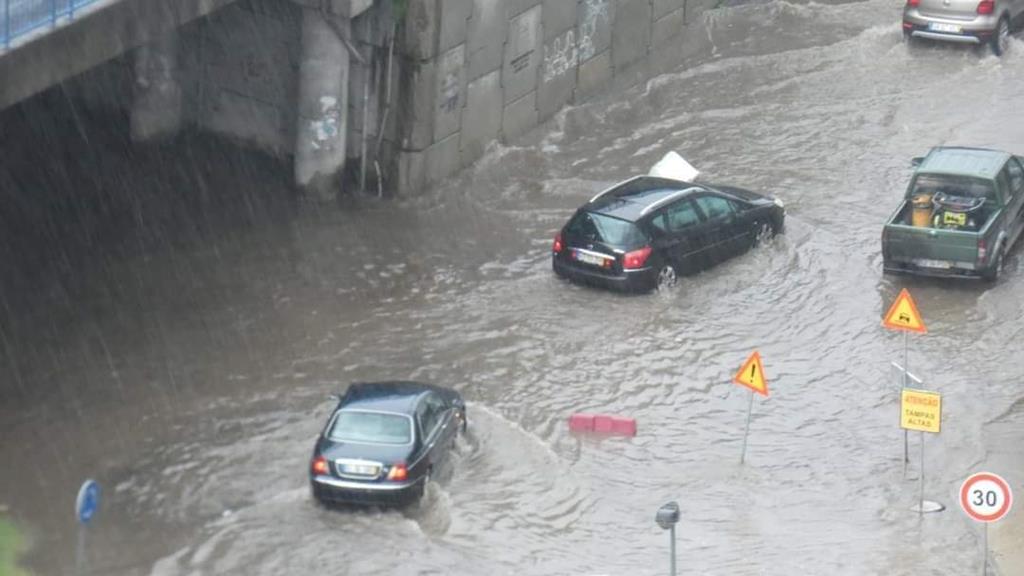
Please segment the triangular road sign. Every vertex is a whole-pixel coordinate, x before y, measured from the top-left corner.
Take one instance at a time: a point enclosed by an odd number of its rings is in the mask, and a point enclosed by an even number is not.
[[[882,323],[885,327],[896,330],[911,331],[921,333],[926,333],[927,331],[920,314],[913,299],[907,289],[903,288],[885,316]]]
[[[738,384],[747,387],[756,392],[765,396],[768,396],[767,384],[759,352],[755,350],[734,377],[733,381]]]

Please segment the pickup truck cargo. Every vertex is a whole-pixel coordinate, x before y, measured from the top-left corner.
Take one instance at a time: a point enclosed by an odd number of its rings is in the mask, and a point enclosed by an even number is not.
[[[993,282],[1001,274],[1006,253],[1016,242],[1024,226],[1024,159],[1005,152],[975,148],[941,147],[932,149],[926,157],[914,160],[916,168],[902,202],[884,226],[882,235],[883,271],[945,277],[980,277]]]

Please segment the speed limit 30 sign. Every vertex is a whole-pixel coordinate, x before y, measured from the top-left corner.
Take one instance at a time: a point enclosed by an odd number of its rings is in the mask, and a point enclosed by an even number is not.
[[[976,521],[987,523],[995,522],[1003,518],[1010,510],[1012,503],[1012,492],[1008,483],[1001,476],[987,472],[981,472],[972,475],[963,482],[960,491],[960,503],[966,514]]]

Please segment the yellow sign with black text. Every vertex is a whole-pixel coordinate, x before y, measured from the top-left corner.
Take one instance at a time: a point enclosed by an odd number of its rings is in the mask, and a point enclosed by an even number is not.
[[[905,429],[933,433],[939,433],[941,424],[941,395],[938,393],[907,388],[903,388],[901,395],[901,427]]]

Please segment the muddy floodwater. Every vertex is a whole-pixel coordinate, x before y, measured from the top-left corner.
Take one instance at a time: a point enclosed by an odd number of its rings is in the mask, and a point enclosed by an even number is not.
[[[320,208],[290,198],[288,166],[191,136],[145,153],[130,167],[99,122],[78,116],[69,125],[41,117],[13,123],[44,157],[23,153],[7,165],[6,220],[0,251],[0,502],[33,545],[23,560],[35,574],[70,574],[76,569],[75,490],[89,476],[101,482],[104,500],[77,562],[86,574],[409,574],[650,575],[667,573],[668,537],[654,522],[655,509],[670,499],[680,503],[678,550],[681,573],[709,575],[962,575],[979,571],[981,531],[957,509],[956,491],[967,474],[992,464],[994,422],[1003,441],[1019,442],[1024,426],[1020,370],[1024,284],[1019,246],[997,285],[919,280],[881,275],[880,227],[901,198],[915,157],[937,144],[988,146],[1024,153],[1024,42],[1016,38],[1006,58],[959,47],[904,45],[896,3],[870,0],[837,4],[772,2],[715,10],[706,21],[703,53],[687,68],[567,110],[518,142],[492,148],[478,164],[426,194],[408,199],[356,199]],[[551,274],[550,239],[574,209],[601,188],[647,169],[667,151],[677,150],[710,180],[768,192],[786,200],[787,234],[713,270],[684,280],[669,294],[627,297],[567,284]],[[332,405],[327,397],[353,380],[415,378],[454,386],[468,399],[471,433],[457,447],[455,472],[409,510],[322,510],[311,501],[306,473],[313,440]],[[904,474],[897,385],[889,361],[903,359],[903,336],[881,328],[880,317],[902,286],[911,289],[929,333],[909,336],[909,368],[943,396],[942,433],[925,437],[926,497],[950,508],[922,518],[909,510],[918,497],[920,436],[910,435],[911,463]],[[745,466],[739,460],[748,392],[729,380],[753,349],[761,351],[771,396],[755,400]],[[567,416],[580,411],[635,416],[640,433],[633,439],[576,437],[567,430]]]

